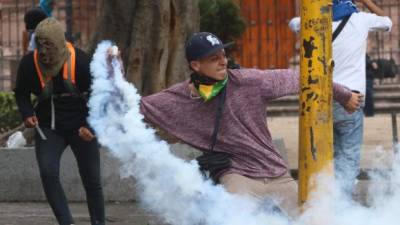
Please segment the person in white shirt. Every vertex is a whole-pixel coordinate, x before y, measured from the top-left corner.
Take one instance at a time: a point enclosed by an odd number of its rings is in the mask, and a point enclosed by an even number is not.
[[[390,31],[392,24],[390,18],[386,17],[382,9],[377,6],[372,0],[359,0],[355,1],[347,0],[333,0],[333,32],[346,17],[350,17],[342,30],[332,44],[333,57],[335,64],[333,72],[333,81],[343,85],[355,92],[365,95],[366,83],[366,56],[368,33],[371,31]],[[351,115],[340,105],[335,100],[333,104],[334,142],[334,154],[335,174],[339,181],[340,186],[345,196],[351,197],[356,179],[359,172],[360,155],[363,138],[363,112],[361,108]],[[300,18],[293,18],[289,24],[290,28],[296,32],[300,31]],[[372,12],[370,13],[359,11],[355,3],[361,3]]]

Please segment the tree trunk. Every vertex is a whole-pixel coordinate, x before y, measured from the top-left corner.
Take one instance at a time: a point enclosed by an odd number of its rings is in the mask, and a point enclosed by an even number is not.
[[[89,52],[93,52],[99,41],[107,39],[115,42],[121,50],[126,73],[126,79],[134,84],[143,95],[147,95],[161,90],[177,82],[187,78],[188,68],[185,58],[184,47],[185,41],[189,35],[198,30],[199,26],[199,21],[198,0],[121,0],[117,1],[99,0],[98,9],[98,15],[96,31],[89,47]]]

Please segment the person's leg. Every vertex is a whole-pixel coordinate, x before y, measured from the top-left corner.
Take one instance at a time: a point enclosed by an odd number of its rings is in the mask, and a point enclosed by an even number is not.
[[[81,178],[86,192],[87,202],[91,220],[91,225],[105,225],[105,217],[104,200],[102,187],[101,183],[100,166],[100,160],[99,145],[96,139],[89,142],[83,140],[77,135],[69,137],[69,143],[72,149],[77,161]]]
[[[42,128],[47,140],[42,140],[39,134],[35,134],[35,142],[36,156],[38,164],[44,192],[49,203],[57,220],[60,225],[69,225],[74,223],[72,217],[67,201],[65,194],[61,185],[59,175],[60,161],[62,154],[65,149],[67,145],[65,139],[50,129]]]
[[[334,157],[335,175],[339,182],[339,184],[346,195],[351,195],[354,187],[356,177],[358,177],[361,152],[361,147],[363,139],[363,115],[362,108],[351,114],[350,114],[341,106],[335,102],[333,111],[334,125]]]
[[[365,101],[365,105],[364,110],[365,116],[374,116],[374,107],[373,90],[373,79],[367,79],[366,82],[366,90]]]
[[[228,192],[232,193],[241,194],[246,194],[254,197],[262,201],[266,200],[266,199],[275,203],[286,213],[291,217],[294,218],[299,215],[298,198],[298,188],[296,182],[288,173],[278,178],[263,178],[255,179],[244,176],[237,174],[230,174],[224,175],[220,178],[220,182]]]
[[[371,116],[374,116],[375,112],[374,99],[374,79],[368,79],[368,85],[370,90],[369,94],[370,96],[370,100]]]

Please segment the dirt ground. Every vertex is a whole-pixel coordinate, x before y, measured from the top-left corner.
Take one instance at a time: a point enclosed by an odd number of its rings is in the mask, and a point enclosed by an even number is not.
[[[392,128],[390,115],[379,115],[371,118],[365,118],[364,139],[364,143],[362,151],[362,168],[368,168],[373,167],[373,159],[384,157],[390,160],[393,152],[392,143]],[[27,203],[23,202],[13,203],[8,203],[4,202],[0,204],[0,225],[55,225],[57,224],[47,203]],[[132,202],[117,203],[113,202],[108,202],[106,206],[107,224],[130,225],[151,225],[160,224],[156,217],[145,212],[138,203]],[[268,124],[274,139],[283,138],[288,154],[288,160],[291,168],[296,168],[298,157],[297,151],[298,135],[298,118],[294,117],[276,117],[268,119]],[[90,225],[87,209],[85,203],[71,203],[70,206],[73,213],[76,225]]]

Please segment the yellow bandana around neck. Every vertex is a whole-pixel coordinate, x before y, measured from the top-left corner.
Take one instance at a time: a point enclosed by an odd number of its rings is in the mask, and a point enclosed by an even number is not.
[[[214,84],[210,85],[200,84],[197,89],[201,97],[203,98],[204,102],[206,102],[212,99],[220,93],[221,91],[225,86],[228,80],[228,76],[226,76],[224,80],[219,81]]]

